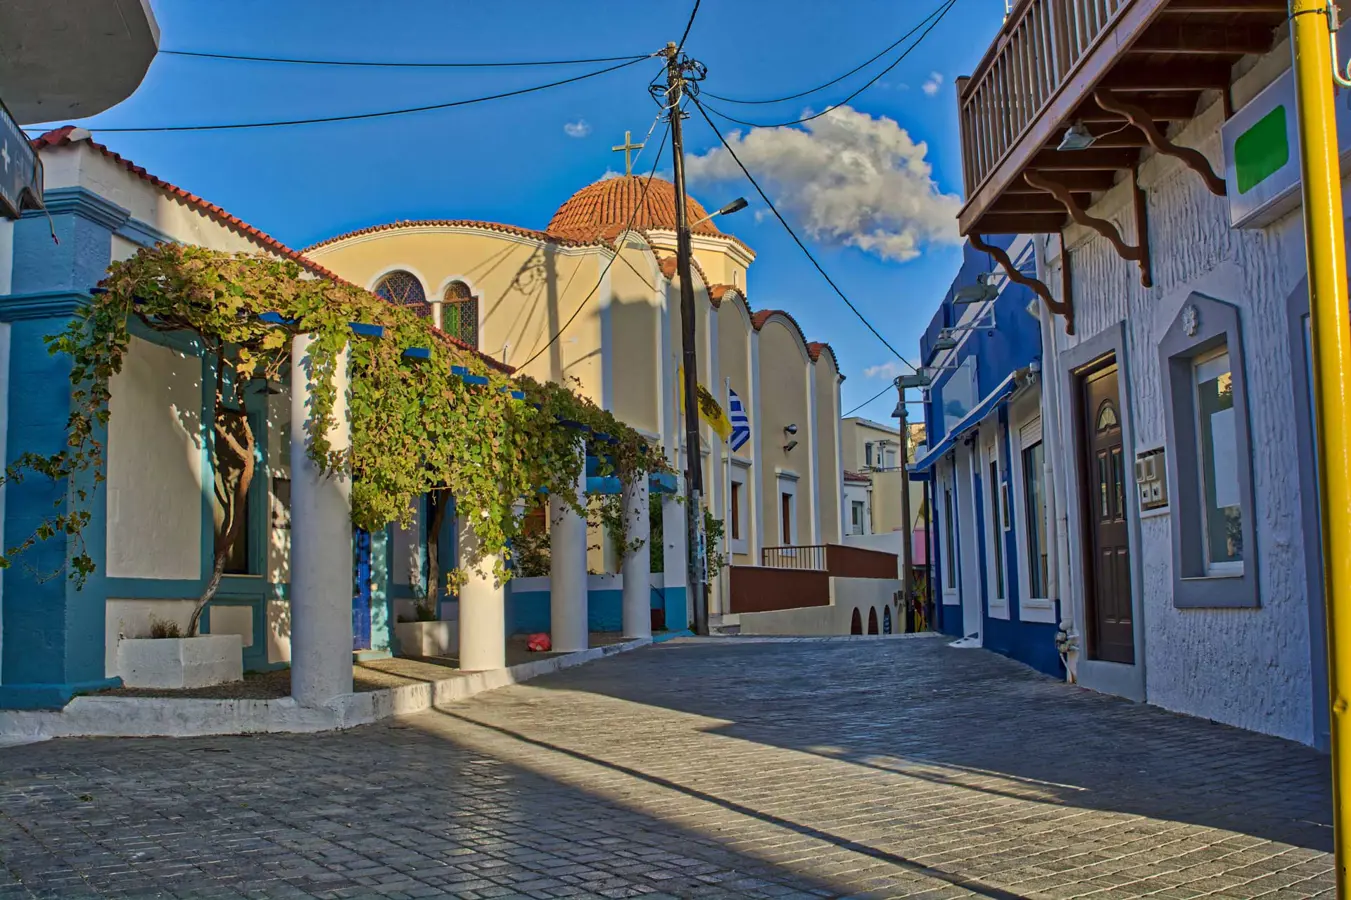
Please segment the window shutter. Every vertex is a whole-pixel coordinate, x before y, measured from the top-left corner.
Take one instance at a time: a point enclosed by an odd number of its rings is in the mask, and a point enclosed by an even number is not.
[[[1042,430],[1042,421],[1039,416],[1021,427],[1020,432],[1020,443],[1022,448],[1028,447],[1042,441],[1043,437]]]

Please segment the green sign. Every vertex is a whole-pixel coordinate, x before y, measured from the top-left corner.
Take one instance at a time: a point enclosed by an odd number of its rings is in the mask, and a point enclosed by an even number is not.
[[[1279,104],[1234,140],[1234,162],[1239,193],[1244,194],[1283,168],[1290,160],[1290,146],[1287,136],[1287,106]]]

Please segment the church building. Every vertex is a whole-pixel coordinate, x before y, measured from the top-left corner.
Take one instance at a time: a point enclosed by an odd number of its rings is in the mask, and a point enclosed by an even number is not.
[[[491,222],[450,219],[391,222],[336,236],[303,250],[307,258],[359,286],[423,310],[443,330],[532,378],[564,382],[663,446],[675,470],[683,469],[680,381],[681,314],[676,262],[675,189],[669,180],[628,175],[602,179],[581,189],[562,204],[543,231]],[[698,202],[690,198],[699,380],[725,410],[742,409],[750,424],[725,440],[709,424],[701,424],[706,504],[714,517],[723,521],[722,553],[730,565],[761,565],[762,548],[838,543],[842,536],[842,476],[840,444],[840,371],[830,345],[808,340],[790,313],[770,308],[751,308],[746,276],[756,254],[742,241],[720,230]],[[666,568],[664,583],[654,575],[654,590],[685,591],[684,560],[684,507],[668,494],[662,516]],[[594,582],[617,570],[617,556],[593,526],[589,567]],[[729,611],[726,571],[713,584],[709,612],[715,617]],[[518,603],[528,580],[515,587]]]

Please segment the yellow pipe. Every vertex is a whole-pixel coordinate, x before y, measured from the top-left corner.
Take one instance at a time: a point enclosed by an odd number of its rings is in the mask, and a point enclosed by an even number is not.
[[[1297,95],[1314,373],[1315,424],[1319,463],[1324,579],[1331,709],[1331,736],[1334,843],[1338,899],[1351,898],[1348,862],[1351,858],[1351,818],[1344,793],[1351,770],[1351,734],[1347,700],[1351,699],[1351,384],[1351,312],[1349,308],[1340,173],[1327,0],[1290,0],[1294,73]]]

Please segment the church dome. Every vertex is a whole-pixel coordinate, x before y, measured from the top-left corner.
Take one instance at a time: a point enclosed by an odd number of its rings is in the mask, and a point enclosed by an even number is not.
[[[605,178],[581,189],[560,206],[546,229],[549,234],[570,240],[585,241],[614,238],[627,226],[636,231],[654,229],[675,231],[675,186],[669,181],[653,177],[644,197],[647,176],[630,176]],[[687,196],[687,214],[690,222],[697,222],[708,214],[705,208],[692,197]],[[720,235],[720,231],[710,219],[692,228],[693,234]]]

